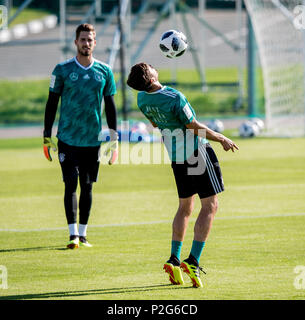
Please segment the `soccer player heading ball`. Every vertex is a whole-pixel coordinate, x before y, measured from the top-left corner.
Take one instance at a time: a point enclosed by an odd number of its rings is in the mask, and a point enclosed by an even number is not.
[[[56,151],[56,146],[51,137],[52,129],[59,101],[61,97],[61,105],[57,136],[58,140],[58,154],[65,186],[64,203],[66,216],[69,229],[70,237],[67,247],[72,249],[81,246],[91,247],[86,238],[87,228],[92,201],[92,184],[97,181],[100,160],[99,155],[100,145],[99,136],[102,126],[101,103],[104,98],[107,123],[110,130],[110,142],[106,149],[106,153],[111,155],[109,164],[114,163],[118,155],[118,142],[116,112],[113,96],[116,92],[116,87],[112,71],[108,65],[93,58],[92,54],[96,44],[94,27],[89,24],[82,24],[77,27],[75,43],[77,50],[77,56],[57,65],[52,73],[47,104],[45,112],[44,133],[44,152],[47,159],[51,161],[50,148]],[[77,228],[77,204],[76,191],[79,179],[81,189],[79,203],[79,228]]]
[[[184,284],[181,269],[190,277],[194,287],[202,287],[202,282],[199,273],[201,269],[199,265],[201,254],[207,240],[218,205],[217,194],[224,190],[222,175],[217,157],[207,139],[219,142],[225,151],[239,149],[235,143],[220,133],[215,132],[196,120],[195,112],[183,94],[175,89],[166,86],[162,86],[158,79],[158,71],[150,65],[145,63],[138,63],[132,67],[127,82],[129,86],[138,91],[138,107],[150,121],[154,127],[159,127],[162,137],[172,163],[172,167],[176,182],[179,199],[179,206],[172,225],[171,257],[164,265],[164,269],[168,274],[172,284]],[[181,263],[180,259],[181,249],[190,217],[194,207],[194,198],[197,193],[201,201],[201,209],[195,224],[193,242],[189,257]]]

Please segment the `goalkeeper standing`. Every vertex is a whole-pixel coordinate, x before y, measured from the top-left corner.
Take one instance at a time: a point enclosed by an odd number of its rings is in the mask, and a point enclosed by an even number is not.
[[[64,204],[70,237],[67,247],[73,249],[82,246],[91,247],[87,239],[87,228],[92,202],[92,184],[97,181],[100,158],[100,143],[99,136],[102,126],[102,115],[101,104],[104,97],[106,118],[110,133],[110,141],[107,146],[106,154],[110,154],[109,164],[114,163],[118,155],[118,143],[116,109],[113,96],[116,92],[116,87],[112,71],[108,65],[93,58],[92,54],[96,44],[96,36],[94,27],[89,24],[82,24],[77,27],[75,43],[77,50],[77,56],[57,65],[54,70],[51,77],[48,100],[46,104],[44,124],[43,140],[44,154],[48,160],[52,161],[50,150],[56,151],[56,144],[51,140],[52,128],[56,114],[59,101],[61,97],[60,115],[57,134],[58,142],[58,156],[62,171],[63,180],[65,185]],[[80,196],[78,205],[76,194],[78,180],[80,185]],[[77,226],[77,209],[79,205],[79,226]]]
[[[182,93],[172,88],[160,84],[157,70],[147,63],[140,63],[132,66],[127,82],[130,87],[139,91],[137,101],[139,108],[150,121],[154,127],[158,127],[161,131],[162,137],[172,163],[172,167],[176,182],[179,199],[179,206],[172,225],[171,257],[164,265],[164,269],[169,275],[169,280],[174,284],[184,284],[181,269],[190,277],[194,287],[202,287],[202,282],[200,278],[200,272],[199,261],[209,233],[218,207],[217,194],[224,190],[221,172],[217,157],[207,139],[219,142],[225,151],[238,149],[235,143],[223,135],[211,130],[196,120],[195,112]],[[194,207],[194,197],[196,193],[199,197],[202,206],[194,227],[194,236],[190,253],[188,258],[180,262],[181,249],[189,220]]]

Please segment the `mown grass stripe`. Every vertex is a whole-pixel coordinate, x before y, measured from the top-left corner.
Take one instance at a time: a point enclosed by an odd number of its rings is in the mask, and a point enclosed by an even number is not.
[[[305,211],[300,213],[277,214],[264,215],[246,216],[233,216],[215,217],[215,220],[226,220],[251,219],[278,218],[292,217],[301,216],[305,216]],[[163,224],[167,224],[172,223],[172,220],[159,220],[161,221],[138,222],[123,223],[113,224],[89,225],[88,228],[97,228],[118,227],[122,227],[137,226],[146,225]],[[0,232],[41,232],[58,231],[67,229],[67,227],[58,227],[56,228],[47,228],[25,229],[0,229]],[[189,220],[194,221],[197,219],[195,218]]]

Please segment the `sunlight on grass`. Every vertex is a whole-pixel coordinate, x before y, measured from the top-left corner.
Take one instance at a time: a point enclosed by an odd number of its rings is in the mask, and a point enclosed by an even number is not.
[[[204,289],[194,290],[186,276],[183,288],[169,285],[168,277],[161,268],[170,255],[171,225],[178,203],[175,182],[169,165],[101,165],[99,179],[93,190],[93,205],[88,230],[88,237],[93,246],[89,249],[67,250],[65,246],[68,239],[68,234],[63,204],[63,186],[59,164],[55,156],[52,164],[43,157],[40,139],[0,140],[0,210],[1,224],[0,228],[1,254],[0,265],[5,265],[8,271],[8,289],[0,291],[0,300],[38,299],[151,300],[183,300],[187,289],[187,299],[194,300],[253,300],[291,300],[304,300],[305,292],[294,287],[295,266],[304,264],[305,218],[304,196],[305,192],[305,139],[237,139],[240,150],[234,154],[224,152],[220,146],[213,143],[222,168],[226,189],[219,197],[219,209],[210,235],[204,250],[201,262],[207,274],[203,276]],[[195,207],[182,248],[182,258],[187,257],[192,243],[194,225],[201,203],[196,199]]]

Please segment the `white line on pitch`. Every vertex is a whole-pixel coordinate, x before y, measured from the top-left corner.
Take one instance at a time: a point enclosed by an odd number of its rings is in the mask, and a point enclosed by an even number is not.
[[[301,213],[297,213],[283,214],[284,215],[279,214],[275,214],[255,216],[233,216],[215,217],[216,220],[222,220],[255,219],[267,218],[280,217],[278,218],[288,217],[305,216],[305,212]],[[89,225],[88,228],[97,228],[118,227],[139,226],[143,225],[166,224],[171,224],[173,220],[163,220],[159,221],[141,222],[136,222],[116,224],[93,225]],[[65,230],[68,228],[66,227],[59,227],[55,228],[51,228],[29,229],[0,229],[0,232],[41,232],[56,231]],[[189,220],[191,221],[195,221],[196,219],[194,218]]]

